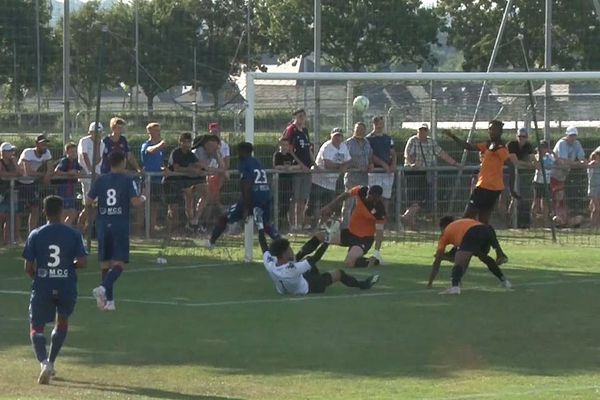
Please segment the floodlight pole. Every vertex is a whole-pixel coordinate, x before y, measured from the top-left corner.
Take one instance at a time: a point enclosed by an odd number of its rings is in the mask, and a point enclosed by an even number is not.
[[[140,123],[139,108],[139,47],[139,22],[138,1],[134,2],[135,12],[135,65],[135,107],[136,122]]]
[[[254,117],[255,95],[254,73],[248,71],[246,75],[246,101],[245,126],[245,141],[252,143],[254,142]],[[253,258],[254,230],[253,218],[249,218],[245,223],[244,234],[244,260],[247,262],[252,262]]]
[[[40,44],[40,28],[39,5],[39,0],[35,0],[36,30],[36,61],[37,83],[36,91],[37,97],[37,124],[40,128],[41,120],[40,122],[41,104],[41,67]]]
[[[69,0],[64,0],[63,7],[63,139],[63,145],[68,143],[70,134],[70,104],[69,100],[70,78],[70,21]]]
[[[544,64],[546,72],[551,70],[552,46],[552,0],[545,0],[545,27],[544,31],[545,43],[545,51]],[[551,138],[550,123],[550,116],[548,111],[549,105],[549,99],[551,95],[550,85],[548,81],[544,81],[544,139],[550,143]]]
[[[314,3],[314,72],[316,73],[320,72],[321,50],[321,0],[315,0]],[[319,135],[320,137],[320,81],[316,80],[314,82],[314,99],[315,103],[314,118],[314,131],[315,137],[314,141],[316,144],[320,144]]]

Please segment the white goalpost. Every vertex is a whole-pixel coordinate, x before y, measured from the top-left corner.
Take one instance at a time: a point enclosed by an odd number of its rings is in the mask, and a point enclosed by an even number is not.
[[[546,82],[569,81],[600,81],[600,71],[581,71],[577,72],[422,72],[400,73],[386,73],[330,72],[322,73],[318,72],[308,73],[268,73],[254,72],[246,74],[246,101],[245,124],[245,140],[254,143],[254,133],[255,97],[256,92],[255,81],[260,80],[329,81],[354,81],[358,82],[371,81],[385,82],[398,81],[412,82],[419,81],[442,81],[446,82],[455,81],[475,82],[516,81],[542,81]],[[246,223],[244,236],[245,260],[250,262],[253,258],[254,229],[252,220]]]

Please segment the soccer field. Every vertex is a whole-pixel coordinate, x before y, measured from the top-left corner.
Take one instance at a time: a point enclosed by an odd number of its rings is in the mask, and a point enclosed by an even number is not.
[[[467,399],[595,399],[600,397],[600,343],[598,339],[600,307],[597,249],[560,247],[547,244],[527,246],[505,245],[510,261],[503,269],[514,285],[512,292],[499,288],[496,280],[479,261],[473,261],[463,281],[463,294],[454,298],[436,294],[449,284],[450,264],[445,262],[434,290],[424,289],[434,250],[433,244],[389,244],[382,250],[387,264],[376,268],[382,280],[370,291],[359,291],[336,285],[322,295],[291,299],[278,296],[261,264],[241,264],[226,260],[227,252],[181,251],[165,248],[169,264],[154,264],[160,246],[137,243],[130,266],[115,286],[116,313],[98,312],[90,292],[100,279],[94,255],[79,277],[80,299],[70,323],[69,335],[56,364],[58,374],[49,386],[36,385],[39,368],[29,344],[27,312],[29,283],[22,270],[20,250],[1,250],[0,289],[0,399]],[[344,249],[330,248],[319,268],[326,271],[340,265]],[[355,270],[356,276],[366,276],[374,271]]]

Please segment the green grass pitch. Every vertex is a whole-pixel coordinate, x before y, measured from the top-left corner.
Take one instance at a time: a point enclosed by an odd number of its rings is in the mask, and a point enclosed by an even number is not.
[[[516,289],[506,292],[480,262],[474,261],[465,278],[462,296],[447,297],[436,294],[449,284],[450,265],[445,262],[434,290],[424,289],[435,245],[387,244],[382,251],[387,264],[376,268],[382,279],[371,291],[359,291],[336,285],[323,295],[294,298],[278,297],[262,265],[229,261],[239,257],[239,250],[209,252],[136,243],[130,265],[115,287],[117,311],[109,314],[98,311],[90,293],[100,276],[94,255],[90,257],[90,266],[79,275],[80,298],[70,322],[69,336],[56,364],[58,375],[49,386],[37,386],[38,365],[29,344],[27,313],[29,281],[24,277],[19,249],[0,249],[0,399],[398,399],[600,399],[600,270],[597,249],[546,245],[505,246],[511,261],[503,268]],[[321,270],[335,269],[343,257],[343,249],[331,248],[320,265]],[[169,258],[166,266],[154,262],[159,250]],[[364,276],[372,271],[354,270],[355,275]]]

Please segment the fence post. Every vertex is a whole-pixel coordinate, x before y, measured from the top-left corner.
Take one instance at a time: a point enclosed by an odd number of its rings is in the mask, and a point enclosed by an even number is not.
[[[280,229],[279,212],[279,189],[280,191],[279,184],[279,175],[278,171],[274,171],[273,176],[272,190],[273,202],[273,212],[271,220],[275,222],[275,226],[279,232]]]
[[[395,175],[396,185],[396,198],[395,207],[396,223],[397,231],[399,232],[402,230],[403,226],[401,222],[402,206],[402,190],[401,185],[403,174],[404,168],[398,167]]]
[[[16,244],[16,234],[15,230],[16,216],[16,209],[15,204],[16,198],[15,183],[15,179],[11,177],[10,184],[10,200],[9,198],[10,206],[10,240],[11,244]]]
[[[150,238],[151,225],[150,219],[151,211],[150,206],[151,208],[151,182],[152,176],[148,175],[148,173],[145,173],[144,178],[144,182],[145,186],[144,189],[145,195],[147,199],[144,205],[144,212],[145,234],[145,238],[148,239]]]

